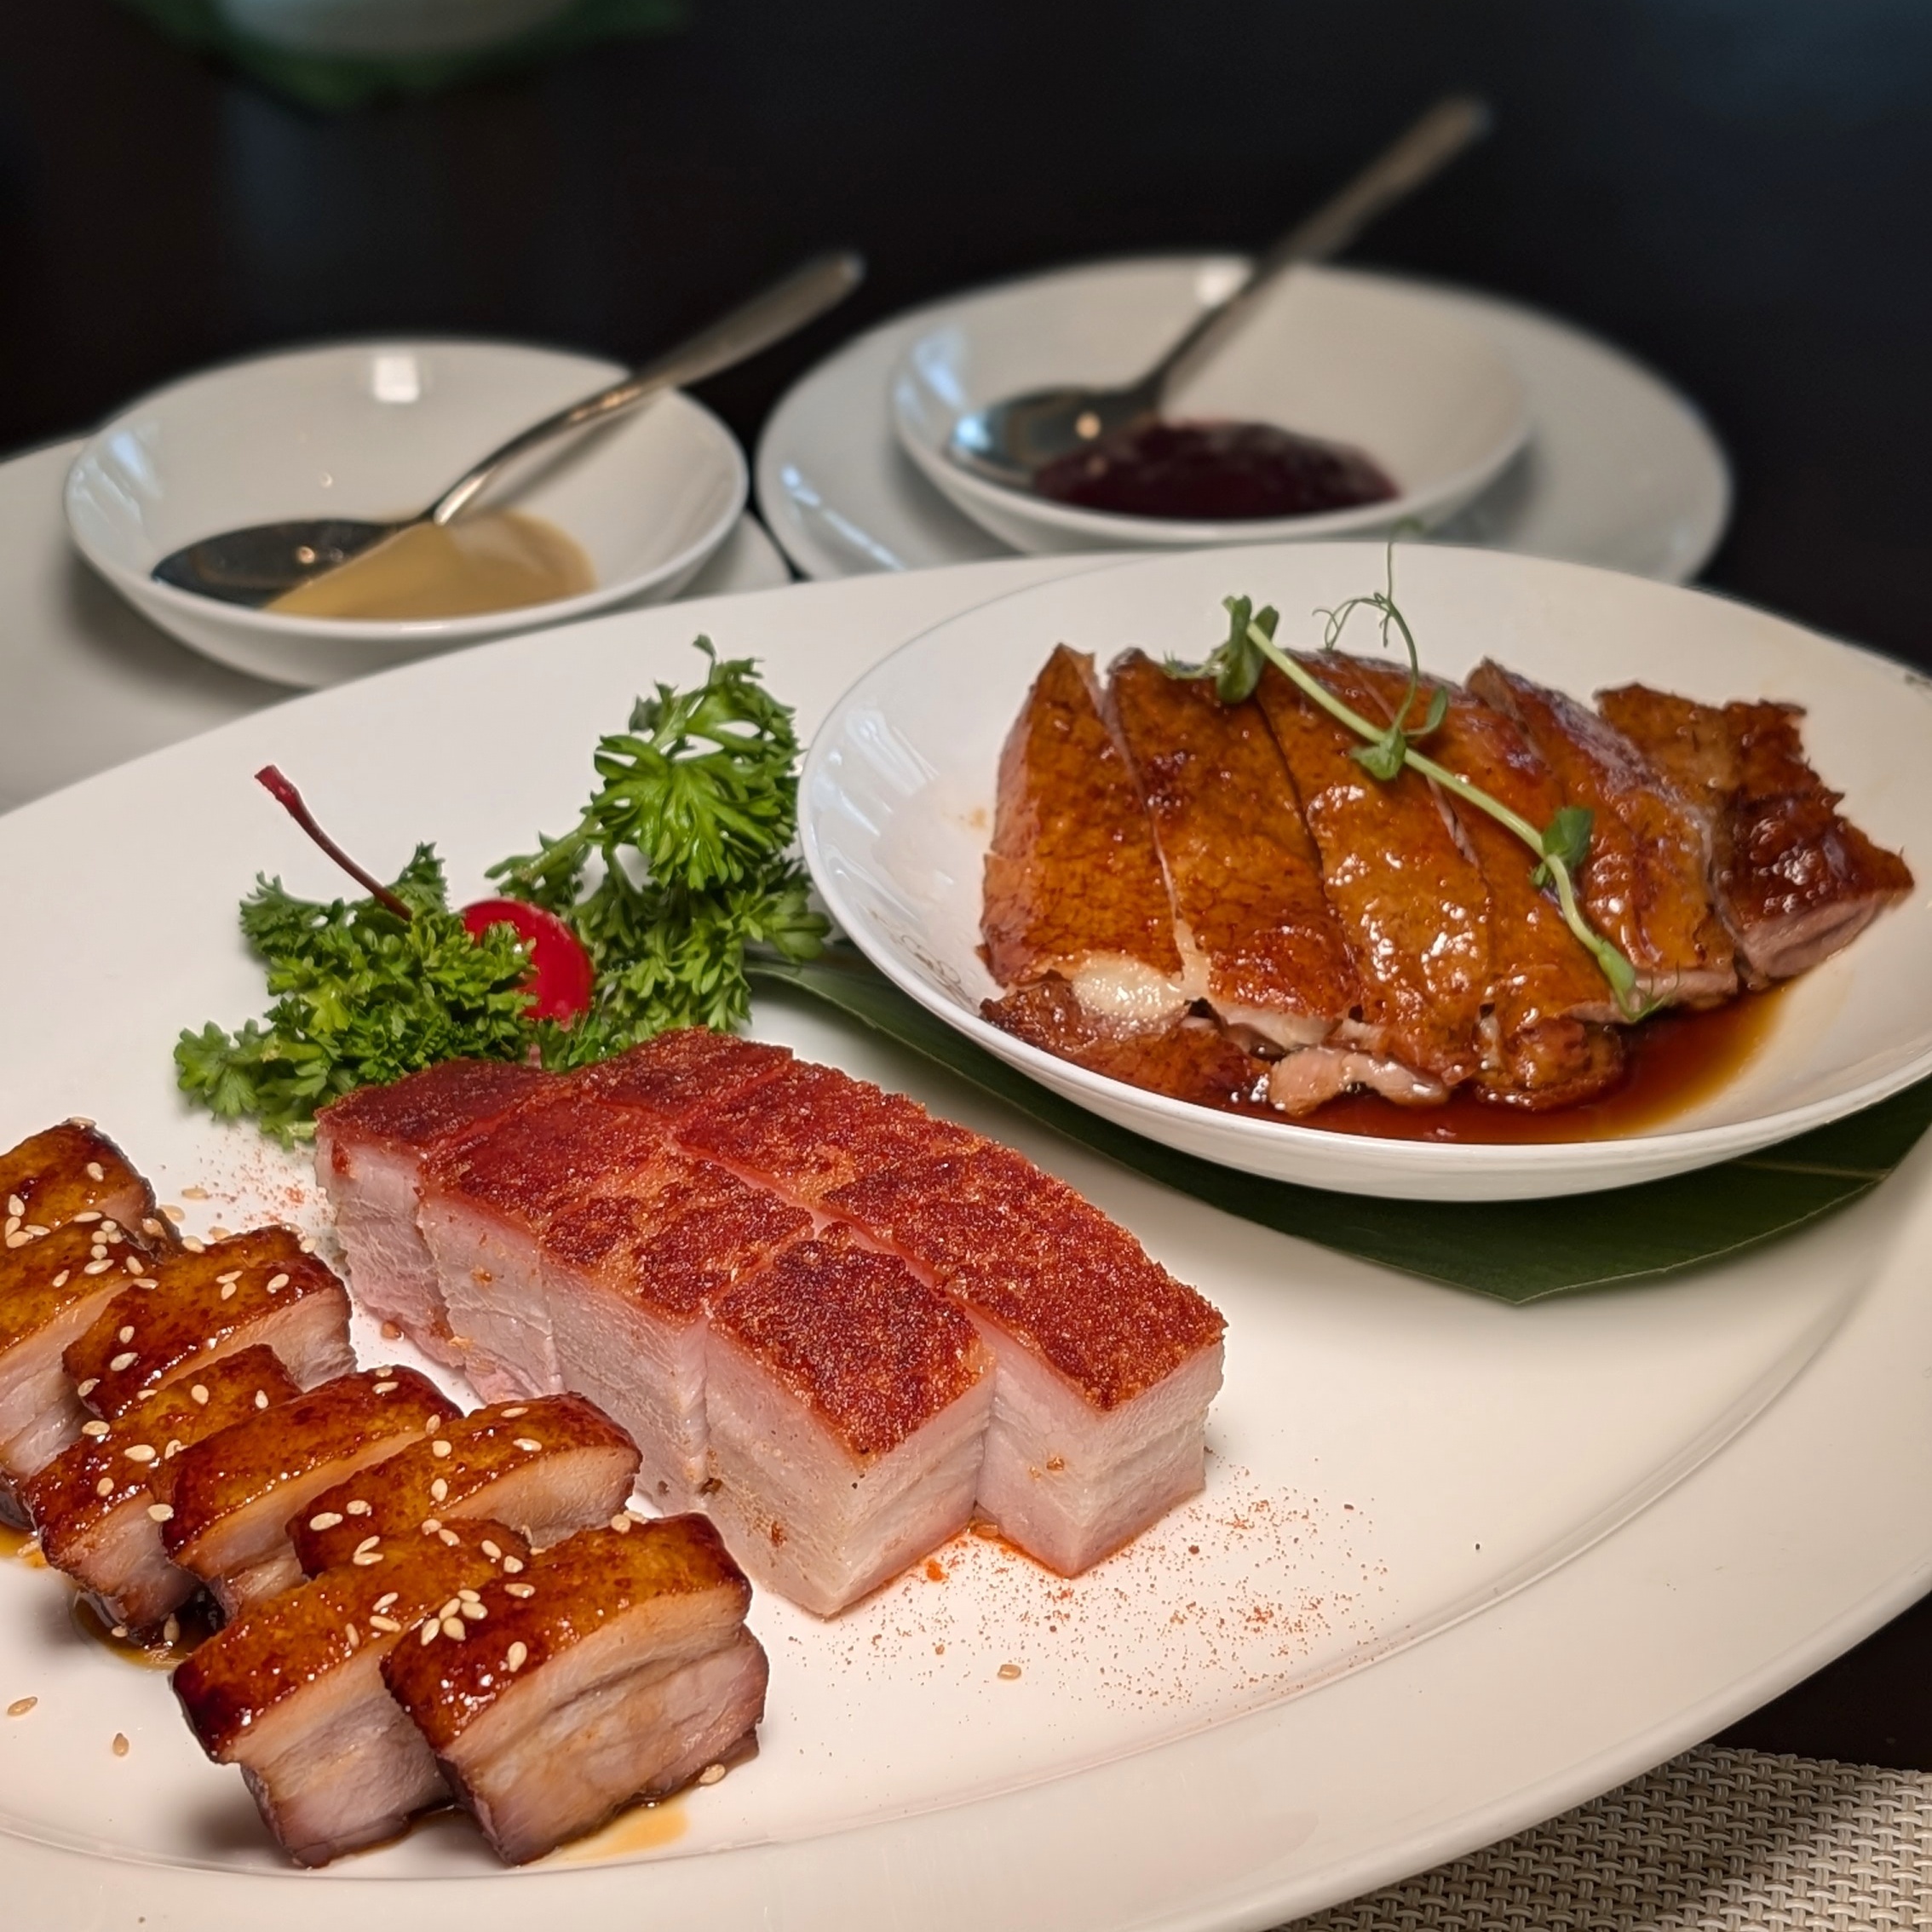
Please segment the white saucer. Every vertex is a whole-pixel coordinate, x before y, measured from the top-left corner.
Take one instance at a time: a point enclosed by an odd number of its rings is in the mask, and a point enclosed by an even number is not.
[[[1439,539],[1596,565],[1671,582],[1690,581],[1716,548],[1730,514],[1731,486],[1724,454],[1690,403],[1633,359],[1577,328],[1494,296],[1394,277],[1383,278],[1484,330],[1512,364],[1526,391],[1534,426],[1529,447],[1486,493],[1434,535]],[[809,372],[781,400],[762,432],[755,462],[756,502],[767,524],[802,573],[818,579],[968,561],[1013,554],[938,495],[900,449],[893,429],[888,388],[893,369],[913,339],[943,322],[961,296],[910,313],[858,338]],[[1108,264],[1059,270],[1026,283],[1054,293],[1107,274]],[[1225,273],[1233,257],[1171,257],[1194,273]]]
[[[286,698],[288,690],[221,667],[187,648],[141,618],[84,565],[70,543],[62,515],[62,487],[81,440],[45,446],[0,465],[0,811]],[[759,524],[748,514],[681,594],[681,599],[778,587],[791,580],[782,555]]]

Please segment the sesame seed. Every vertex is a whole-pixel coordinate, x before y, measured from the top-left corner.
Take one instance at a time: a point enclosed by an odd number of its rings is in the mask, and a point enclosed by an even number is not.
[[[464,1624],[458,1616],[448,1616],[441,1619],[440,1628],[444,1636],[455,1641],[465,1641],[467,1633]]]
[[[90,1260],[81,1270],[85,1276],[95,1276],[109,1270],[113,1265],[112,1260],[104,1256]]]
[[[611,1517],[609,1527],[614,1531],[619,1533],[628,1533],[632,1526],[631,1519],[625,1514],[620,1513]]]
[[[89,1178],[100,1182],[105,1179],[105,1170],[99,1162],[90,1162],[86,1164],[84,1170]]]
[[[16,1249],[28,1245],[31,1237],[16,1230],[7,1232],[5,1238],[5,1245],[9,1249]]]
[[[218,1242],[224,1241],[231,1238],[232,1231],[221,1226],[211,1226],[208,1231],[209,1238]]]
[[[482,1553],[493,1561],[500,1560],[502,1554],[501,1548],[492,1540],[486,1538],[482,1540],[480,1546]]]
[[[514,1420],[527,1413],[527,1406],[520,1404],[507,1407],[501,1412],[503,1419]]]
[[[164,1446],[163,1452],[163,1461],[170,1459],[181,1452],[185,1446],[179,1438],[170,1438]]]
[[[721,1762],[715,1762],[706,1767],[699,1774],[697,1781],[701,1786],[712,1786],[723,1780],[727,1774],[727,1767]]]
[[[312,1255],[315,1252],[315,1245],[313,1238],[306,1235],[300,1238],[297,1242],[298,1251],[304,1254]]]
[[[440,1414],[434,1414],[425,1420],[423,1431],[427,1435],[433,1435],[442,1425],[443,1420]]]
[[[438,1519],[432,1517],[424,1519],[420,1527],[423,1534],[433,1534],[438,1532],[443,1527]]]
[[[221,1287],[219,1298],[224,1301],[232,1298],[236,1292],[236,1284],[231,1283]]]
[[[380,1331],[383,1340],[393,1341],[402,1338],[403,1331],[399,1325],[385,1320],[380,1325]],[[305,1244],[303,1251],[310,1251]]]
[[[77,1115],[68,1117],[67,1124],[85,1130],[92,1130],[96,1124],[95,1120],[90,1117]]]
[[[462,1607],[460,1613],[463,1618],[471,1620],[483,1620],[486,1615],[486,1607],[480,1602],[465,1602]]]
[[[177,1617],[170,1614],[164,1621],[162,1632],[164,1642],[170,1647],[178,1642],[181,1632],[181,1625]]]
[[[18,1718],[26,1716],[35,1708],[38,1701],[37,1697],[30,1695],[20,1698],[9,1703],[7,1708],[7,1716],[10,1718]]]
[[[197,1383],[191,1385],[189,1393],[193,1400],[198,1406],[206,1406],[210,1399],[210,1392],[205,1384]]]
[[[149,1506],[147,1512],[149,1518],[157,1523],[164,1523],[172,1520],[174,1512],[170,1504],[158,1503]]]
[[[520,1559],[514,1555],[507,1555],[503,1560],[502,1567],[506,1573],[514,1575],[521,1572],[525,1566]]]
[[[503,1586],[509,1595],[519,1599],[526,1599],[535,1595],[535,1586],[527,1583],[511,1583]],[[508,1570],[514,1559],[505,1559],[504,1567]]]
[[[52,1286],[57,1290],[65,1286],[70,1279],[71,1270],[64,1268],[53,1279]]]
[[[449,1458],[452,1452],[452,1445],[446,1440],[440,1439],[432,1442],[431,1446],[433,1456],[440,1459]]]
[[[77,1393],[83,1400],[97,1387],[100,1377],[88,1377],[77,1385]]]
[[[26,1210],[26,1205],[23,1199],[15,1193],[8,1196],[8,1214],[16,1219],[24,1216]]]
[[[1003,1681],[1015,1681],[1021,1678],[1022,1675],[1021,1668],[1017,1663],[1008,1662],[999,1666],[997,1675]]]
[[[185,1221],[186,1216],[185,1210],[177,1205],[170,1204],[163,1204],[158,1210],[167,1220],[177,1225]]]
[[[108,1366],[112,1372],[119,1372],[131,1366],[137,1359],[136,1351],[125,1350],[111,1358]]]
[[[112,1739],[112,1748],[114,1755],[118,1757],[126,1757],[130,1748],[129,1741],[124,1734],[117,1732]]]
[[[386,1612],[398,1599],[400,1592],[393,1590],[384,1593],[377,1599],[373,1607],[377,1612]]]
[[[9,1214],[4,1224],[4,1233],[10,1235],[17,1231],[20,1226],[21,1217],[20,1214]]]
[[[135,1279],[134,1285],[147,1290],[153,1290],[159,1285],[158,1279],[151,1276],[139,1274]]]
[[[23,1234],[30,1239],[38,1239],[46,1236],[49,1231],[46,1226],[30,1222],[26,1225],[22,1230]]]
[[[289,1284],[290,1276],[285,1272],[279,1272],[269,1279],[266,1285],[267,1291],[271,1294],[275,1293]]]
[[[127,1626],[123,1624],[116,1624],[110,1629],[110,1636],[118,1640],[126,1639],[129,1633]]]
[[[182,1239],[181,1245],[187,1253],[198,1255],[205,1252],[205,1244],[197,1237],[185,1236]]]
[[[340,1525],[344,1519],[340,1513],[332,1511],[323,1511],[310,1518],[308,1527],[311,1531],[320,1532],[333,1528]]]
[[[540,1451],[543,1446],[538,1440],[526,1436],[514,1439],[514,1446],[521,1451],[527,1452],[535,1452]]]
[[[480,1594],[474,1588],[465,1587],[458,1590],[454,1601],[458,1603],[480,1603],[481,1600]]]
[[[130,1255],[125,1258],[124,1264],[127,1274],[140,1278],[144,1263],[139,1256]]]
[[[361,1555],[375,1549],[380,1543],[381,1538],[378,1532],[365,1538],[356,1546],[355,1554]],[[336,1516],[331,1523],[325,1526],[319,1523],[312,1526],[316,1527],[331,1527],[342,1520]]]
[[[347,1514],[353,1516],[369,1515],[371,1512],[371,1507],[368,1501],[358,1498],[349,1500],[345,1506]]]
[[[350,1622],[346,1626],[348,1638],[349,1647],[353,1650],[359,1647],[361,1639],[359,1629],[354,1622]]]
[[[116,1486],[114,1479],[111,1476],[103,1476],[98,1480],[95,1485],[95,1492],[98,1497],[104,1498],[112,1493]]]
[[[255,1394],[254,1401],[255,1407],[258,1410],[267,1410],[270,1406],[270,1402],[264,1390],[258,1389]]]
[[[101,1210],[91,1210],[78,1213],[72,1217],[73,1225],[87,1225],[104,1221]]]
[[[152,1236],[158,1236],[164,1232],[164,1223],[156,1218],[151,1216],[141,1219],[141,1227],[143,1232]]]
[[[505,1654],[504,1664],[506,1669],[512,1672],[518,1671],[527,1659],[528,1651],[526,1644],[520,1640],[512,1642]]]
[[[371,1567],[383,1561],[382,1552],[377,1550],[357,1552],[351,1558],[352,1564],[356,1567]]]
[[[454,1548],[458,1544],[460,1538],[454,1531],[444,1527],[437,1532],[440,1540],[447,1546]]]
[[[152,1462],[156,1459],[157,1452],[152,1446],[146,1444],[134,1444],[123,1452],[127,1458],[143,1464]]]
[[[95,1438],[103,1437],[110,1434],[110,1426],[105,1420],[93,1419],[83,1424],[81,1433],[85,1436]]]
[[[436,1619],[431,1619],[424,1623],[422,1628],[420,1640],[422,1646],[426,1647],[434,1642],[440,1632],[440,1624]]]
[[[448,1486],[445,1479],[438,1478],[432,1481],[429,1492],[432,1500],[439,1504],[446,1501],[448,1492]]]
[[[394,1391],[399,1385],[394,1380],[378,1382],[374,1385],[372,1392],[377,1394],[385,1394]]]
[[[368,1620],[371,1630],[385,1634],[399,1634],[402,1627],[400,1622],[394,1618],[380,1613],[371,1613]]]
[[[124,1343],[132,1341],[135,1334],[135,1328],[129,1325],[122,1326],[118,1334],[118,1340]]]
[[[244,1271],[239,1268],[218,1274],[216,1279],[218,1285],[226,1285],[239,1282]]]

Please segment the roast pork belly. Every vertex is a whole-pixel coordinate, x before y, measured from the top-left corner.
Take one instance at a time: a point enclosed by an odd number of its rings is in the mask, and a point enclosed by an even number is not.
[[[258,1346],[215,1360],[201,1371],[147,1393],[110,1423],[99,1420],[26,1485],[24,1492],[45,1559],[90,1593],[111,1625],[122,1625],[138,1636],[152,1636],[199,1586],[200,1579],[169,1559],[162,1527],[171,1514],[172,1479],[182,1452],[207,1437],[293,1398],[299,1390],[272,1350]]]
[[[1837,811],[1841,795],[1826,787],[1803,753],[1797,706],[1735,701],[1719,708],[1634,685],[1598,694],[1603,716],[1687,793],[1706,805],[1716,827],[1714,877],[1716,901],[1752,982],[1761,984],[1802,973],[1841,950],[1913,887],[1912,874],[1900,856],[1877,846]]]
[[[473,1619],[440,1620],[391,1649],[382,1667],[391,1692],[428,1741],[452,1790],[503,1860],[520,1865],[591,1829],[627,1800],[668,1794],[748,1749],[762,1712],[768,1672],[765,1653],[743,1625],[751,1591],[710,1524],[698,1515],[682,1515],[580,1533],[532,1557],[522,1573],[479,1584]]]
[[[377,1368],[337,1377],[278,1406],[258,1411],[182,1451],[171,1465],[169,1500],[173,1512],[162,1530],[168,1557],[201,1578],[227,1614],[293,1584],[302,1576],[287,1531],[290,1520],[321,1492],[434,1431],[452,1413],[450,1401],[419,1373],[403,1368]]]
[[[1133,650],[1110,667],[1107,711],[1140,783],[1170,892],[1187,993],[1209,1003],[1222,1021],[1290,1049],[1324,1039],[1360,1002],[1359,975],[1323,890],[1320,861],[1283,760],[1256,704],[1223,705],[1210,680],[1173,677],[1142,653]]]
[[[993,1389],[992,1357],[961,1309],[897,1260],[835,1236],[794,1244],[716,1302],[708,1330],[706,1401],[711,1484],[706,1504],[733,1552],[756,1578],[821,1616],[839,1612],[966,1526],[972,1515]]]
[[[668,1130],[675,1128],[696,1112],[744,1094],[784,1071],[791,1061],[791,1049],[700,1027],[672,1030],[584,1070],[576,1079],[580,1090],[598,1098],[641,1109]]]
[[[996,1394],[978,1482],[978,1509],[1022,1550],[1062,1573],[1075,1574],[1117,1549],[1203,1484],[1205,1414],[1221,1384],[1223,1320],[1205,1300],[1152,1261],[1132,1237],[1076,1193],[1009,1150],[985,1143],[966,1153],[877,1170],[827,1202],[944,1285],[970,1314],[997,1357]]]
[[[1584,909],[1595,928],[1617,945],[1637,971],[1639,986],[1647,999],[1698,1006],[1722,1002],[1738,989],[1734,944],[1711,900],[1711,832],[1707,813],[1677,788],[1620,733],[1578,702],[1486,661],[1469,679],[1473,693],[1512,718],[1556,779],[1567,802],[1592,813],[1590,847],[1579,883]]]
[[[316,1122],[316,1170],[329,1199],[358,1300],[370,1314],[398,1325],[423,1351],[446,1366],[461,1366],[460,1351],[453,1346],[433,1259],[417,1224],[417,1188],[422,1162],[430,1150],[447,1147],[530,1099],[562,1087],[558,1078],[519,1064],[455,1059],[433,1067],[387,1086],[361,1089],[324,1109]]]
[[[311,1574],[353,1561],[374,1537],[385,1551],[437,1537],[463,1519],[486,1517],[512,1523],[528,1541],[540,1545],[612,1517],[631,1494],[638,1464],[636,1450],[626,1433],[584,1396],[570,1394],[499,1405],[446,1418],[436,1430],[311,1497],[287,1527],[300,1567]]]
[[[271,1831],[297,1863],[312,1866],[395,1836],[417,1812],[448,1801],[448,1789],[428,1743],[385,1688],[382,1660],[432,1619],[459,1634],[479,1628],[484,1588],[521,1572],[527,1548],[511,1528],[480,1521],[461,1525],[445,1538],[422,1538],[384,1551],[382,1561],[349,1564],[246,1609],[175,1668],[172,1683],[192,1728],[210,1759],[239,1765]]]
[[[83,1222],[70,1222],[7,1255],[0,1285],[0,1486],[11,1498],[22,1482],[75,1440],[87,1416],[63,1365],[63,1354],[135,1278],[147,1281],[151,1256],[112,1220],[95,1218]]]
[[[982,927],[989,969],[1006,987],[1055,975],[1069,982],[1083,1007],[1118,1021],[1159,1027],[1176,1017],[1189,1000],[1171,906],[1151,826],[1133,771],[1102,714],[1091,658],[1061,645],[1049,659],[1005,742],[999,771],[995,822],[985,871]]]
[[[348,1297],[341,1280],[287,1228],[274,1227],[235,1236],[195,1251],[182,1250],[155,1262],[144,1279],[155,1285],[125,1286],[62,1358],[83,1402],[98,1415],[112,1419],[154,1389],[227,1354],[260,1343],[274,1350],[299,1386],[308,1387],[352,1369]]]
[[[172,1242],[166,1223],[157,1215],[152,1191],[112,1141],[85,1123],[74,1119],[37,1134],[0,1156],[0,1267],[6,1256],[54,1228],[82,1216],[110,1221],[153,1242]]]

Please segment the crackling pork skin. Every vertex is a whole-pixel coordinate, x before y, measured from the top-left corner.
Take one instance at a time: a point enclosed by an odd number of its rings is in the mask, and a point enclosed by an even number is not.
[[[622,1516],[611,1527],[585,1531],[531,1557],[525,1571],[481,1584],[474,1620],[430,1624],[390,1651],[382,1667],[390,1690],[426,1739],[452,1790],[505,1861],[523,1864],[592,1829],[626,1801],[666,1795],[748,1750],[762,1713],[768,1670],[763,1649],[743,1626],[751,1589],[708,1520],[687,1514],[647,1521]]]

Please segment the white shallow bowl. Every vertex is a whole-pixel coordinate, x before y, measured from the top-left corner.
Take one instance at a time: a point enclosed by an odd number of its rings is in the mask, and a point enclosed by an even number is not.
[[[1932,903],[1922,888],[1843,952],[1785,990],[1770,1035],[1736,1076],[1660,1130],[1621,1137],[1520,1146],[1444,1145],[1364,1137],[1228,1114],[1149,1093],[1073,1066],[1010,1037],[980,1017],[980,1002],[999,992],[979,956],[981,874],[992,826],[999,749],[1032,681],[1056,642],[1093,653],[1103,664],[1128,646],[1198,660],[1222,630],[1221,597],[1234,591],[1278,605],[1291,647],[1318,645],[1321,621],[1306,613],[1380,585],[1381,549],[1339,544],[1195,553],[1109,566],[1016,593],[929,630],[859,680],[814,738],[802,785],[803,848],[814,877],[840,925],[901,988],[961,1032],[1060,1094],[1153,1140],[1237,1169],[1321,1187],[1411,1199],[1502,1199],[1588,1192],[1633,1183],[1734,1158],[1858,1109],[1932,1073]],[[1429,670],[1460,676],[1486,655],[1578,695],[1636,679],[1708,701],[1770,697],[1804,704],[1806,747],[1827,781],[1845,790],[1847,814],[1883,845],[1904,848],[1924,880],[1932,814],[1932,683],[1917,673],[1735,602],[1583,567],[1490,553],[1420,547],[1399,554],[1396,592]],[[1349,646],[1373,650],[1374,630],[1359,619]]]
[[[378,622],[283,616],[204,598],[152,580],[153,565],[186,543],[235,527],[309,515],[385,519],[417,512],[474,461],[520,429],[617,378],[621,367],[598,358],[505,342],[400,339],[321,347],[251,359],[200,373],[145,397],[97,430],[73,463],[65,493],[69,532],[85,560],[147,618],[216,660],[285,685],[319,687],[491,637],[568,621],[624,600],[673,596],[727,538],[746,501],[747,464],[732,434],[704,406],[679,393],[539,456],[488,498],[549,520],[584,547],[595,572],[595,587],[583,595],[512,610],[448,619]]]
[[[1001,399],[1066,382],[1106,386],[1135,380],[1242,271],[1231,262],[1210,262],[1183,280],[1164,260],[1101,264],[1076,278],[1037,278],[966,297],[943,309],[903,350],[891,379],[892,414],[900,444],[921,472],[962,511],[1003,540],[1029,553],[1322,540],[1441,522],[1481,492],[1524,445],[1531,423],[1522,386],[1507,358],[1484,335],[1420,292],[1383,279],[1311,267],[1286,275],[1226,343],[1167,400],[1170,416],[1266,422],[1366,450],[1399,486],[1394,500],[1314,515],[1233,522],[1145,518],[1087,509],[999,486],[960,468],[945,452],[959,418]]]

